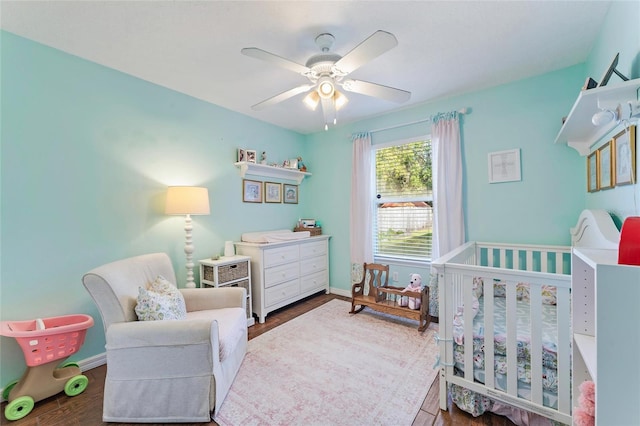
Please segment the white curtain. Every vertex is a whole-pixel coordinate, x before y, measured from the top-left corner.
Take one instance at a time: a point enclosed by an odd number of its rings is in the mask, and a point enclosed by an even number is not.
[[[459,117],[457,111],[444,114],[439,114],[433,117],[431,134],[433,163],[433,189],[434,211],[434,226],[432,240],[432,258],[436,259],[464,243],[465,236],[462,191],[462,167]]]
[[[373,262],[373,253],[371,227],[372,219],[372,166],[371,137],[369,133],[360,133],[353,136],[353,160],[351,182],[350,221],[350,247],[351,269],[351,282],[359,282],[362,278],[362,267],[364,262]]]

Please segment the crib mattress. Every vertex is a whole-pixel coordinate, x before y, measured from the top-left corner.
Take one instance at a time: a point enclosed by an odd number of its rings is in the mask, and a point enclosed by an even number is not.
[[[543,405],[555,408],[557,404],[557,318],[555,305],[542,305],[543,377]],[[517,300],[517,327],[518,393],[521,398],[530,399],[531,375],[530,355],[531,351],[530,338],[530,306],[527,300]],[[494,297],[494,304],[494,367],[496,388],[506,391],[507,376],[506,347],[506,299],[502,297]],[[484,327],[484,299],[480,296],[477,307],[478,311],[474,319],[473,332],[474,340],[473,344],[474,378],[481,383],[485,382],[484,364],[485,360],[484,349],[485,332]],[[456,368],[462,373],[464,365],[464,326],[460,311],[456,316],[454,331],[454,360]]]

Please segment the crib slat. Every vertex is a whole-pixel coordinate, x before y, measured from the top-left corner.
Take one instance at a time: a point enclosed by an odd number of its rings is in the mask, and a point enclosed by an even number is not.
[[[517,250],[517,249],[513,251],[513,269],[515,270],[519,270],[521,269],[520,264],[520,250]]]
[[[548,268],[548,252],[546,251],[540,251],[540,263],[541,261],[540,270],[542,272],[550,272]]]
[[[474,368],[473,359],[473,327],[464,326],[464,375],[465,379],[472,381],[474,380],[473,372]],[[463,312],[464,325],[473,324],[474,312],[472,308],[473,300],[472,290],[473,282],[473,277],[469,275],[465,275],[463,281],[464,314]]]
[[[517,397],[517,384],[518,380],[517,375],[517,316],[516,293],[516,283],[509,280],[506,284],[506,310],[507,342],[507,393],[513,397]]]
[[[505,249],[501,249],[499,250],[500,254],[500,264],[497,266],[501,268],[506,268],[507,263],[506,260],[507,250]]]
[[[484,346],[485,350],[485,383],[488,388],[493,390],[495,387],[495,360],[494,356],[495,352],[495,341],[493,336],[495,336],[494,325],[494,307],[493,286],[493,280],[489,277],[483,277],[483,283],[485,322]]]
[[[564,413],[569,413],[571,409],[571,401],[570,390],[571,386],[570,377],[571,364],[570,357],[570,345],[571,339],[570,328],[565,326],[571,322],[570,315],[570,289],[557,287],[557,313],[558,335],[558,409]]]
[[[538,284],[530,284],[530,306],[531,336],[530,346],[531,350],[531,379],[532,402],[541,405],[543,404],[542,369],[542,305],[541,286]]]
[[[525,270],[529,271],[533,271],[533,253],[529,248],[526,252],[526,266]]]

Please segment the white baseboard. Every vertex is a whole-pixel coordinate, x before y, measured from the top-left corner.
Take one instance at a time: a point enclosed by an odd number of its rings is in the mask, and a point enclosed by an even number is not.
[[[350,290],[346,290],[334,288],[330,288],[330,292],[331,294],[335,294],[341,296],[350,298],[351,296],[351,292]]]
[[[101,366],[106,364],[106,353],[102,353],[79,361],[72,361],[77,363],[82,372]],[[2,397],[0,396],[1,403],[7,401]],[[4,392],[4,387],[0,391],[0,395]],[[65,362],[63,359],[61,362]]]
[[[78,361],[78,365],[83,372],[106,364],[106,352],[102,353],[80,361]]]

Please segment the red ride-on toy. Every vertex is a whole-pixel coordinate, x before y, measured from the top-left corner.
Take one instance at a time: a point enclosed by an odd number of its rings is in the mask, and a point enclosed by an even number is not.
[[[24,353],[27,369],[19,380],[8,383],[4,388],[2,397],[9,402],[5,409],[5,417],[9,420],[18,420],[30,413],[35,403],[63,391],[69,396],[75,396],[83,392],[88,384],[88,378],[82,374],[78,364],[71,362],[61,364],[60,359],[66,358],[75,353],[83,344],[87,329],[94,325],[92,316],[82,314],[76,314],[56,317],[23,321],[0,321],[0,335],[15,338]]]

